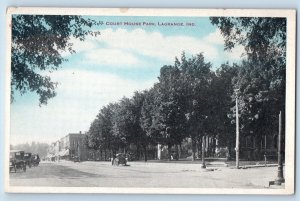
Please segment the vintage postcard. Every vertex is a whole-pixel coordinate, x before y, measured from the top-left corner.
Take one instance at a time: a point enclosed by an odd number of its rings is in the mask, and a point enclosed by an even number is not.
[[[294,194],[295,150],[295,10],[198,9],[64,8],[11,8],[7,9],[6,127],[5,180],[6,192],[21,193],[144,193],[164,194]]]

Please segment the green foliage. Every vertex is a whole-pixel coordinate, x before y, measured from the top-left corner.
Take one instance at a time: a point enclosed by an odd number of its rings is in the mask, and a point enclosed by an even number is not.
[[[181,71],[181,83],[180,81],[181,89],[181,94],[184,101],[183,103],[184,107],[184,112],[186,119],[186,128],[187,136],[193,138],[204,135],[207,131],[208,127],[206,127],[208,121],[208,117],[210,113],[210,106],[212,102],[209,92],[214,74],[211,70],[211,65],[209,62],[205,62],[204,57],[202,54],[196,56],[186,60],[185,54],[183,53],[180,62],[177,58],[174,65],[179,67]]]
[[[158,84],[156,84],[149,90],[144,92],[145,94],[144,100],[143,103],[141,110],[140,123],[142,129],[146,135],[148,139],[154,139],[154,136],[159,136],[160,128],[159,128],[157,123],[156,122],[158,118],[157,119],[159,100],[160,100],[158,94]]]
[[[91,125],[87,134],[87,141],[88,147],[89,147],[95,150],[104,149],[114,149],[118,146],[118,142],[113,134],[113,121],[115,113],[116,110],[118,106],[115,104],[109,104],[101,109],[95,120],[91,123]]]
[[[233,87],[237,93],[232,94],[232,102],[238,95],[239,104],[239,108],[241,116],[241,130],[246,134],[253,134],[261,136],[267,134],[271,134],[276,133],[279,110],[285,111],[285,88],[286,56],[286,18],[242,18],[220,17],[211,17],[211,22],[219,28],[225,40],[225,50],[229,50],[238,45],[243,45],[247,53],[248,57],[238,68],[238,74],[233,79]],[[228,116],[235,122],[234,107],[231,108],[232,114]]]
[[[184,105],[183,98],[181,91],[180,81],[181,79],[180,74],[181,74],[180,70],[175,66],[163,66],[160,71],[159,82],[157,86],[158,88],[158,97],[159,101],[157,105],[158,108],[156,116],[157,116],[155,124],[160,124],[155,127],[160,128],[157,138],[162,142],[159,143],[170,145],[177,144],[181,142],[184,136],[182,136],[185,120],[183,103]]]
[[[231,96],[234,94],[234,86],[231,81],[236,78],[238,70],[238,66],[234,64],[233,66],[226,64],[222,64],[220,68],[216,70],[216,72],[212,79],[211,88],[209,91],[209,94],[211,102],[210,106],[211,110],[209,117],[210,121],[212,122],[209,131],[217,136],[221,142],[226,143],[227,140],[234,138],[235,129],[235,125],[231,121],[232,119],[227,117],[233,117],[233,111],[231,110],[235,103]]]
[[[12,56],[11,61],[11,100],[13,103],[13,96],[15,91],[19,91],[22,95],[28,91],[38,93],[40,105],[47,104],[48,99],[52,98],[56,95],[55,88],[57,87],[57,83],[51,81],[50,76],[44,75],[43,71],[51,72],[58,69],[65,60],[61,54],[63,52],[75,53],[72,47],[73,45],[70,41],[71,37],[84,40],[87,35],[96,35],[100,32],[93,32],[88,29],[97,24],[97,22],[80,16],[60,15],[12,15],[12,47],[11,52]]]
[[[217,26],[220,30],[225,40],[225,50],[230,50],[238,45],[242,45],[245,49],[248,55],[251,60],[259,61],[263,61],[271,59],[276,55],[276,59],[283,60],[285,63],[286,51],[286,18],[278,18],[246,17],[242,17],[238,18],[234,17],[211,17],[210,19],[212,24]]]
[[[240,127],[242,135],[255,135],[259,137],[276,133],[279,111],[285,111],[285,75],[286,63],[285,59],[286,37],[285,19],[279,18],[211,18],[212,23],[219,27],[225,39],[225,50],[229,51],[237,45],[243,45],[247,53],[247,58],[240,64],[229,65],[227,62],[214,71],[211,68],[211,63],[205,61],[203,53],[189,58],[183,53],[180,59],[176,58],[174,65],[162,66],[158,80],[151,89],[141,92],[136,92],[132,98],[124,98],[116,104],[110,114],[111,118],[105,118],[110,122],[105,133],[113,139],[109,141],[104,140],[103,134],[94,136],[100,136],[101,146],[107,149],[117,149],[121,147],[130,147],[131,143],[145,147],[150,144],[160,143],[169,147],[181,144],[184,139],[188,137],[194,142],[200,143],[202,136],[210,136],[217,137],[223,145],[228,145],[235,141],[235,99],[238,98],[240,121]],[[92,132],[92,127],[103,126],[103,119],[101,124],[93,123],[90,130]],[[115,146],[107,146],[108,143],[115,143]],[[103,114],[102,109],[97,118]]]

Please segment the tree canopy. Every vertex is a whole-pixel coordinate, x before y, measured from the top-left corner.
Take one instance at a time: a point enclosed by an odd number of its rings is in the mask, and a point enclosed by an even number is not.
[[[96,35],[100,32],[94,32],[90,30],[91,26],[99,24],[97,22],[80,16],[60,15],[12,15],[12,44],[11,55],[11,101],[13,101],[14,91],[18,91],[22,94],[29,92],[35,92],[39,97],[39,104],[46,104],[49,99],[54,97],[56,94],[55,90],[57,86],[57,83],[52,81],[49,76],[44,75],[43,71],[51,72],[58,69],[64,61],[68,61],[62,56],[62,52],[76,53],[70,40],[72,36],[83,41],[87,35]]]
[[[286,20],[282,18],[240,18],[214,17],[210,21],[219,28],[225,40],[225,52],[239,45],[244,46],[247,56],[240,64],[225,63],[216,69],[211,69],[211,63],[206,61],[202,53],[188,58],[184,52],[180,58],[175,58],[174,65],[166,65],[161,68],[157,83],[151,88],[142,92],[136,92],[132,98],[124,98],[117,103],[119,109],[115,113],[117,118],[112,120],[115,128],[108,132],[115,136],[121,135],[128,148],[133,143],[147,145],[152,143],[165,145],[169,147],[180,145],[186,137],[191,139],[193,153],[195,144],[201,144],[202,136],[210,136],[220,139],[223,145],[229,146],[235,139],[235,99],[238,98],[241,132],[243,136],[253,136],[259,140],[265,135],[275,135],[277,131],[278,113],[285,110],[286,30]]]
[[[211,23],[219,28],[224,38],[225,45],[224,48],[229,51],[238,45],[242,45],[245,49],[248,55],[251,60],[262,61],[270,60],[271,59],[275,59],[274,56],[283,62],[285,61],[286,51],[286,18],[268,17],[210,17]]]
[[[234,100],[237,95],[239,98],[239,107],[242,119],[242,130],[247,133],[253,133],[257,135],[267,134],[271,134],[275,132],[279,111],[285,111],[286,51],[286,18],[274,18],[242,17],[238,18],[228,17],[210,17],[211,23],[217,26],[224,37],[225,44],[224,49],[229,51],[237,45],[241,45],[245,48],[248,58],[239,65],[238,73],[232,80],[233,87],[237,92],[231,96]],[[230,115],[233,120],[235,115]]]

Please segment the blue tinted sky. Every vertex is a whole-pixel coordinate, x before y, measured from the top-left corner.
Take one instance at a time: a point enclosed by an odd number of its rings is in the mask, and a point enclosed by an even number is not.
[[[38,107],[38,97],[31,92],[22,96],[17,94],[14,102],[11,106],[11,143],[16,144],[34,141],[51,142],[57,140],[71,132],[87,131],[91,123],[101,107],[111,102],[117,101],[124,96],[130,97],[134,91],[150,88],[157,80],[160,68],[164,65],[172,65],[176,56],[180,57],[183,51],[189,56],[203,53],[207,61],[212,63],[213,69],[217,68],[226,61],[233,62],[239,61],[243,49],[239,46],[231,52],[223,52],[223,39],[220,33],[210,22],[208,18],[200,17],[101,17],[91,17],[104,23],[92,29],[101,31],[101,35],[94,37],[88,37],[84,42],[71,38],[76,54],[61,53],[69,61],[63,63],[60,69],[52,73],[43,72],[59,83],[57,90],[57,96],[49,101],[48,105]],[[185,26],[159,26],[159,23],[183,23]],[[123,25],[127,23],[141,23],[141,25]],[[153,25],[143,25],[143,23],[152,23]],[[186,27],[186,23],[195,25]],[[119,25],[106,25],[111,24],[119,23]]]

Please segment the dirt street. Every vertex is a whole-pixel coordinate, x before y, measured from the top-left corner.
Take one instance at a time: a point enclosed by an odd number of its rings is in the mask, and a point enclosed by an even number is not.
[[[111,166],[110,162],[88,162],[75,163],[67,161],[61,161],[59,162],[45,162],[34,168],[28,168],[26,172],[10,173],[10,185],[15,186],[41,186],[74,187],[175,187],[198,188],[264,188],[270,181],[276,179],[277,167],[266,167],[243,169],[234,169],[227,167],[209,167],[206,169],[201,169],[200,164],[168,163],[156,163],[130,162],[128,166]]]

